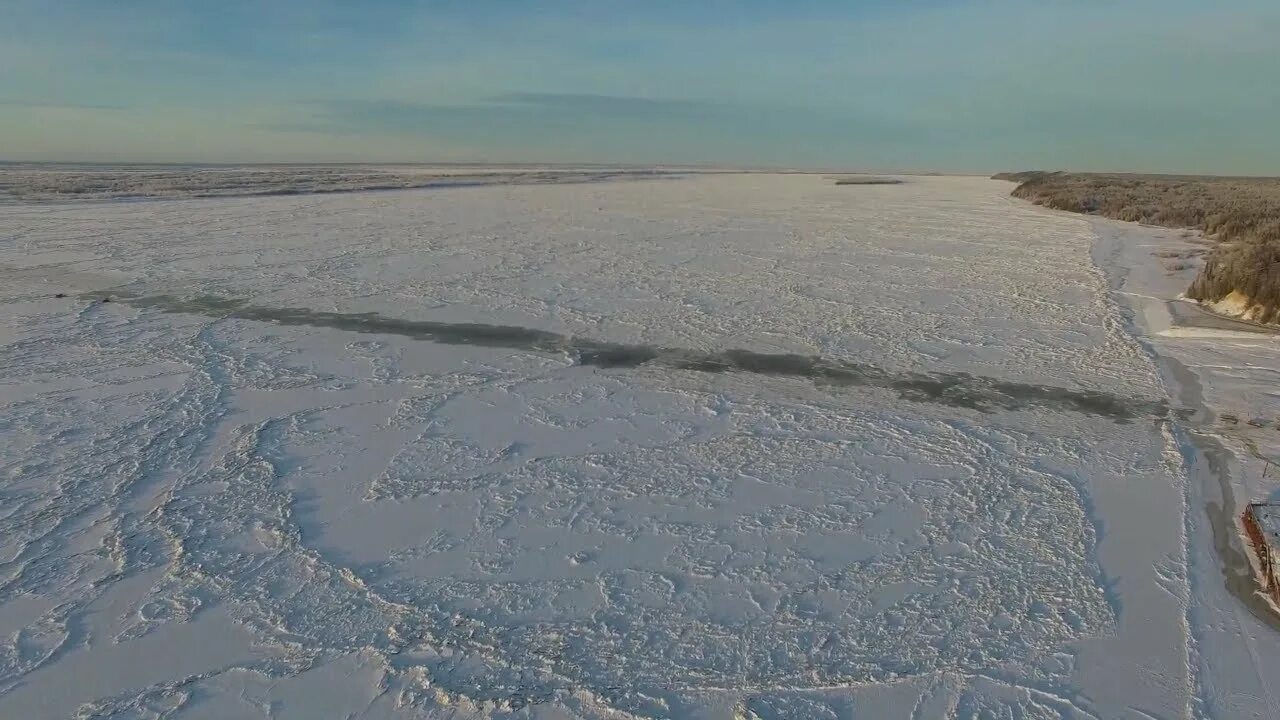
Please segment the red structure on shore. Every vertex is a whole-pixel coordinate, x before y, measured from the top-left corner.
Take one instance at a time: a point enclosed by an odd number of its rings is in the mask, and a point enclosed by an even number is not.
[[[1280,604],[1280,503],[1272,502],[1250,503],[1242,517],[1244,527],[1258,557],[1263,588],[1272,599]]]

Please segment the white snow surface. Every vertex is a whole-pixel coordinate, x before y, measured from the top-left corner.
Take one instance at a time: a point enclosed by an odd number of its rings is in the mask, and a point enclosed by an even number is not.
[[[1204,461],[1189,437],[1219,424],[1161,409],[1189,406],[1162,365],[1159,342],[1215,348],[1202,340],[1156,337],[1125,299],[1139,281],[1118,279],[1125,234],[1008,199],[1009,184],[973,178],[911,178],[905,185],[840,187],[817,175],[695,175],[673,179],[135,202],[9,204],[0,217],[0,717],[221,718],[1274,718],[1280,634],[1227,589],[1203,505]],[[1273,379],[1275,346],[1259,334],[1229,372]],[[592,361],[595,352],[640,355],[634,362]]]

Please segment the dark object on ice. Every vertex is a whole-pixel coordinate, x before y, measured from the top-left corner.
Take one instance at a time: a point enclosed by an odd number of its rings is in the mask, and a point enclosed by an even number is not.
[[[106,303],[108,303],[112,301],[111,297],[109,296],[104,296],[101,301],[101,302]]]
[[[1256,502],[1249,505],[1243,514],[1242,520],[1246,534],[1253,546],[1259,562],[1260,582],[1264,591],[1276,602],[1280,604],[1280,502]]]
[[[66,293],[64,293],[60,292],[55,294],[56,299],[57,298],[64,298],[66,297]]]
[[[904,184],[903,180],[896,178],[879,177],[869,176],[855,176],[839,178],[834,183],[839,186],[844,185],[893,185]]]

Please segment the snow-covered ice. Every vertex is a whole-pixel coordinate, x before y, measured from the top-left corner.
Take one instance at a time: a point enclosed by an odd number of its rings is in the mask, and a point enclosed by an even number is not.
[[[1209,453],[1191,437],[1219,432],[1204,399],[1181,396],[1152,338],[1114,269],[1124,234],[1007,198],[1008,184],[976,178],[915,177],[898,186],[837,186],[819,175],[694,175],[339,194],[80,203],[13,203],[0,209],[0,717],[490,717],[587,718],[1276,717],[1266,669],[1280,667],[1280,635],[1225,586],[1202,496]],[[1276,367],[1265,347],[1250,362]]]

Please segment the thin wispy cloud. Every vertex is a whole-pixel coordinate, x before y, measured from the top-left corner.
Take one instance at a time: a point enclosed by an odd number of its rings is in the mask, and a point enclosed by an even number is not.
[[[114,111],[125,110],[127,106],[119,105],[63,102],[57,102],[37,100],[5,99],[0,99],[0,107],[51,110],[93,110]]]
[[[910,143],[924,132],[907,121],[848,109],[814,109],[738,102],[577,93],[541,93],[519,92],[495,95],[464,103],[417,103],[391,99],[310,101],[299,104],[292,120],[258,125],[273,132],[325,134],[351,138],[372,134],[428,139],[439,143],[491,148],[498,158],[529,158],[528,138],[535,137],[552,148],[563,148],[573,153],[570,157],[599,162],[744,162],[791,165],[801,156],[810,164],[822,165],[827,146],[834,142],[848,143],[851,138],[865,138],[870,142]],[[558,159],[552,155],[535,155],[536,160]]]
[[[728,109],[739,109],[738,104],[705,100],[657,98],[583,93],[550,93],[514,92],[491,97],[487,102],[497,105],[542,107],[575,112],[594,113],[609,115],[659,114],[666,115],[693,114],[722,111]]]

